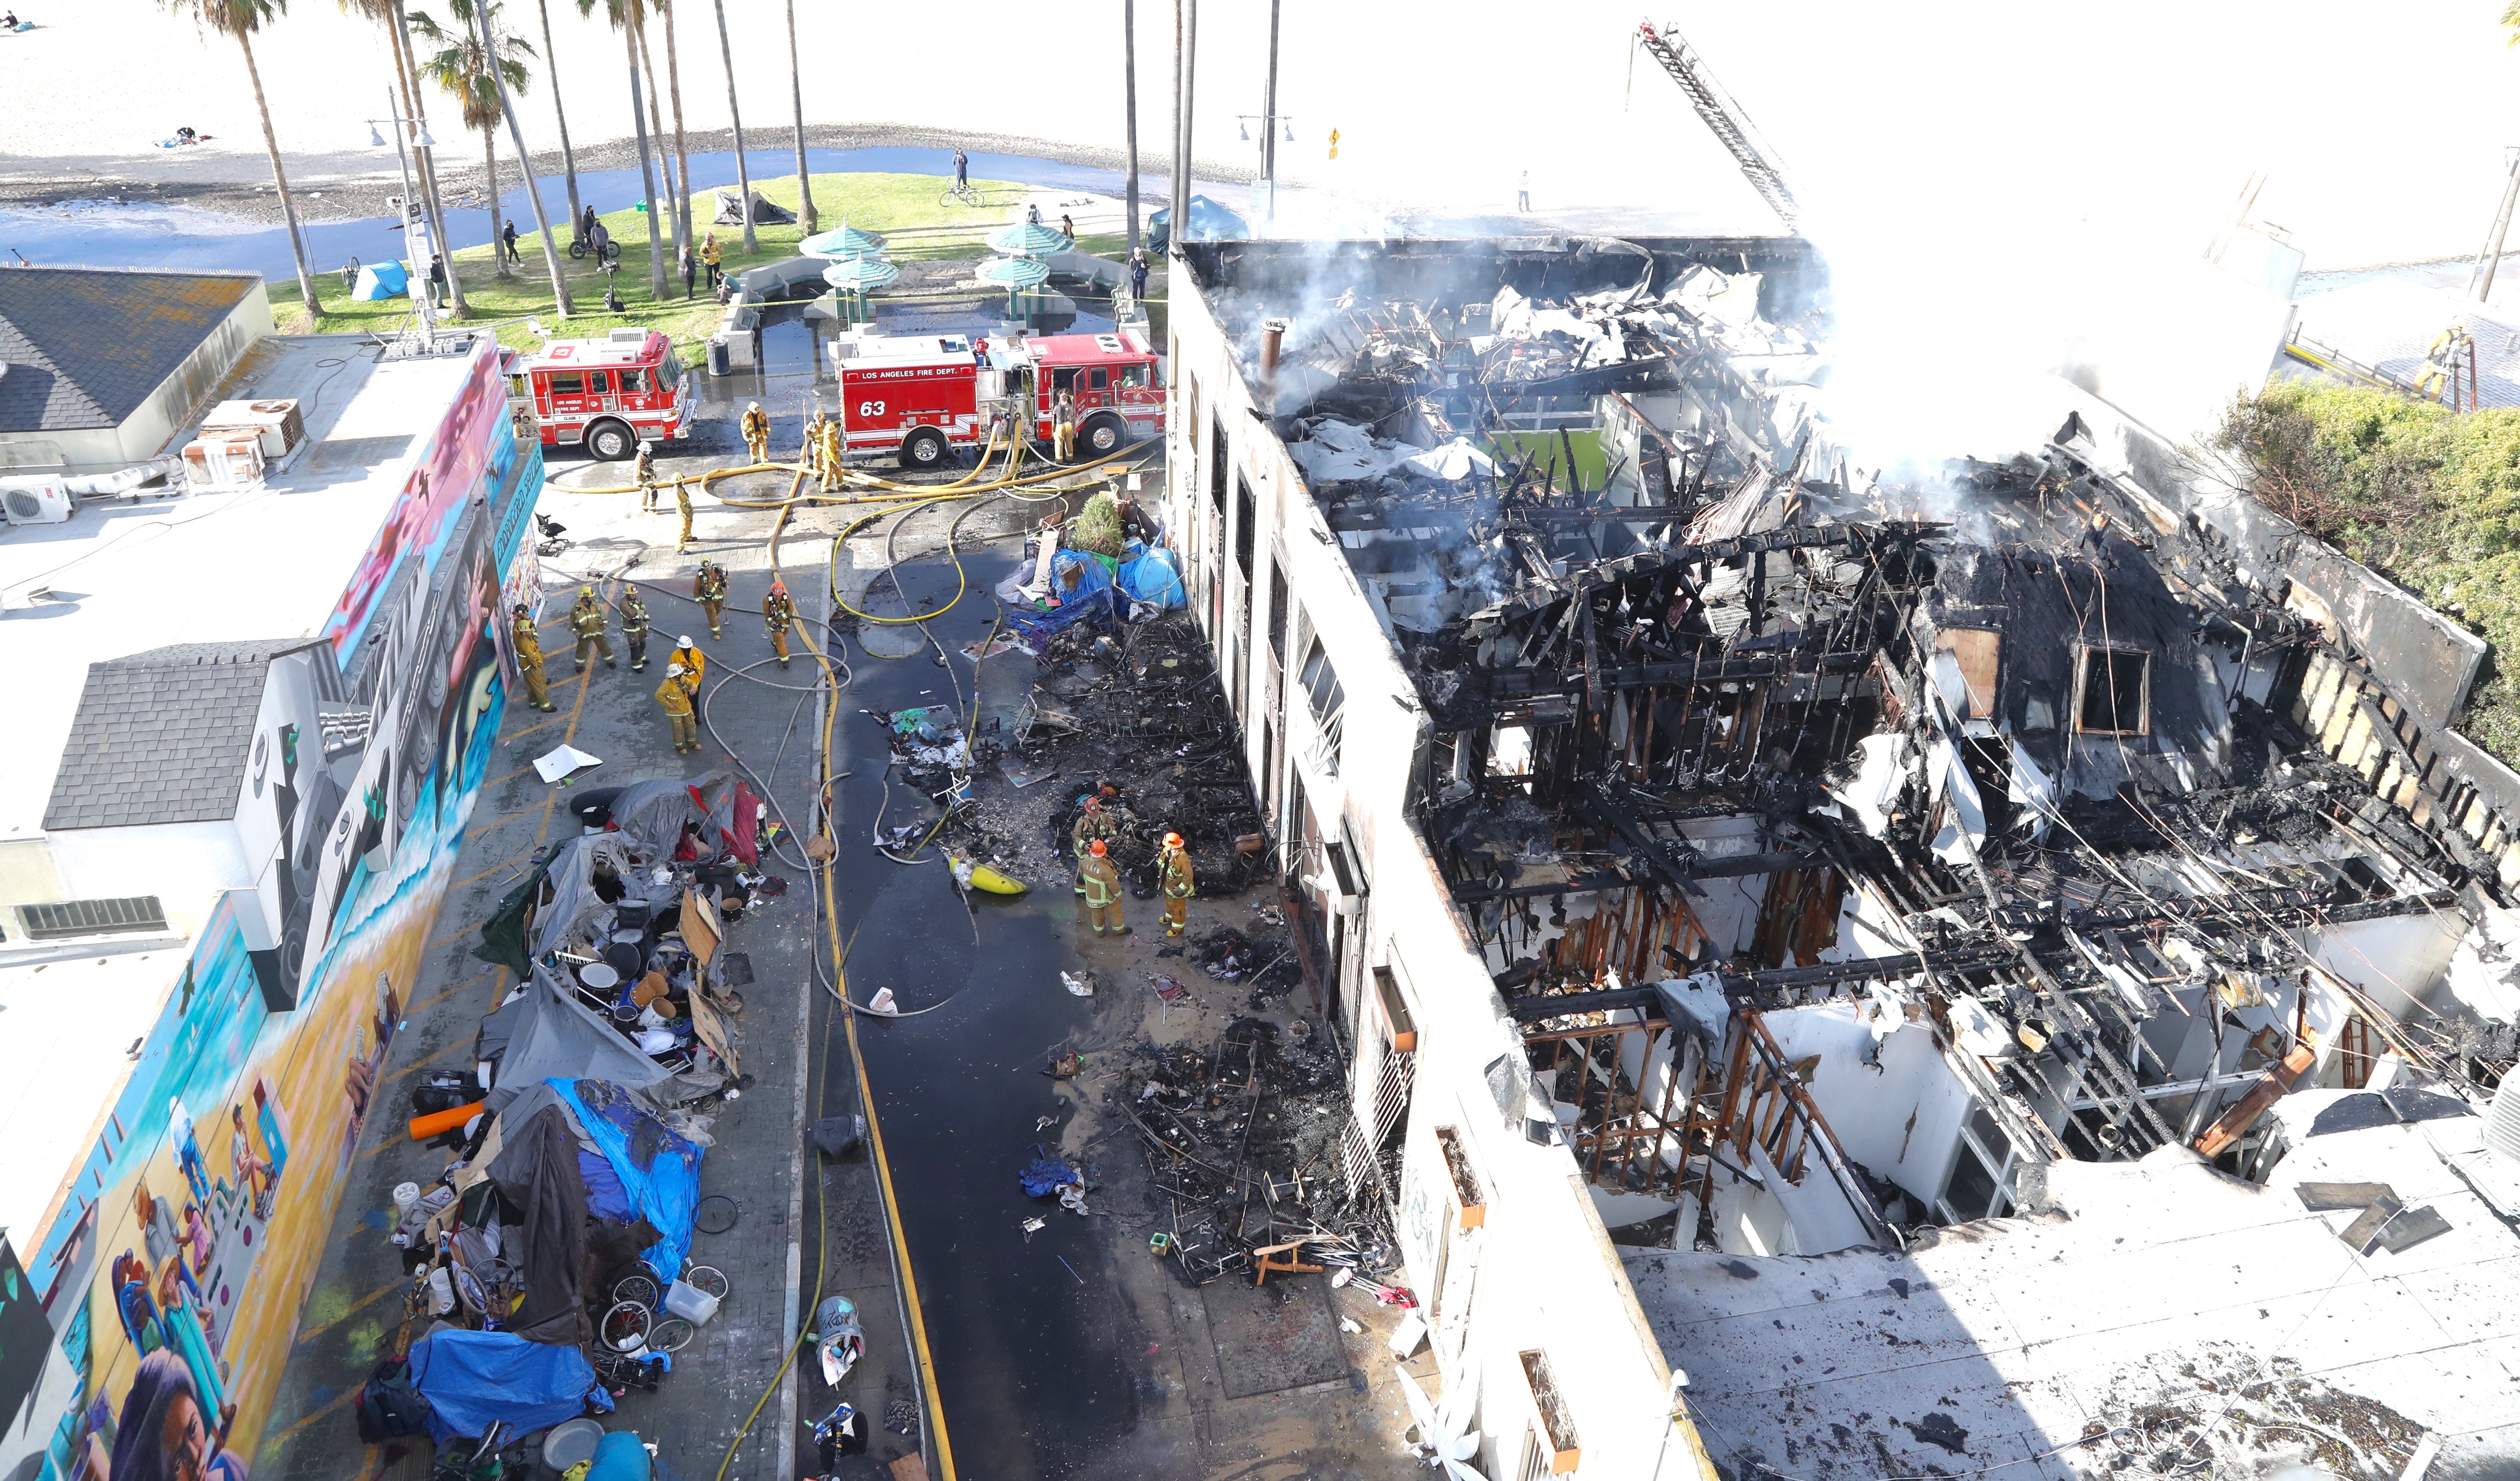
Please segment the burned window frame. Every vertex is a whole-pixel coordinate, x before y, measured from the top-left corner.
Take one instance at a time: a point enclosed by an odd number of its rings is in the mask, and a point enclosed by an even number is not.
[[[2150,735],[2150,665],[2153,655],[2150,650],[2129,644],[2081,642],[2076,645],[2071,695],[2073,730],[2074,734],[2113,737],[2138,737]],[[2088,722],[2089,697],[2088,687],[2092,673],[2091,659],[2094,653],[2111,654],[2105,666],[2111,674],[2110,715],[2121,722],[2126,718],[2117,703],[2114,678],[2120,658],[2131,657],[2139,660],[2136,723],[2132,726],[2100,726]]]
[[[1950,1224],[2009,1215],[2016,1202],[2017,1172],[2024,1160],[2015,1144],[1991,1112],[1982,1105],[1972,1104],[1969,1113],[1961,1118],[1955,1149],[1934,1201],[1936,1213]],[[1973,1157],[1990,1175],[1992,1189],[1984,1212],[1964,1212],[1950,1201],[1954,1186],[1961,1170],[1963,1157]],[[1989,1136],[2003,1149],[2000,1155],[1985,1143]]]
[[[1313,632],[1303,648],[1298,681],[1304,695],[1306,710],[1315,723],[1316,740],[1310,748],[1325,774],[1335,777],[1339,774],[1339,756],[1343,736],[1344,691],[1318,632]]]

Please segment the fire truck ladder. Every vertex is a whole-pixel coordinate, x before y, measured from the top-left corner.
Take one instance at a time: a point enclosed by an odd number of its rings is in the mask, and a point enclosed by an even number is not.
[[[1686,94],[1703,121],[1735,159],[1744,175],[1789,229],[1798,229],[1798,205],[1776,159],[1738,106],[1725,93],[1688,44],[1667,26],[1660,31],[1648,21],[1640,24],[1640,43],[1652,55]]]

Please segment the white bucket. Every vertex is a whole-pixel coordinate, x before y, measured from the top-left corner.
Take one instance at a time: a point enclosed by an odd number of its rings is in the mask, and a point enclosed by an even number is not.
[[[404,1182],[394,1188],[391,1194],[398,1221],[408,1215],[421,1196],[421,1187],[415,1182]]]
[[[696,1326],[706,1324],[716,1313],[720,1304],[719,1298],[678,1279],[669,1285],[662,1304],[668,1312],[691,1322]]]

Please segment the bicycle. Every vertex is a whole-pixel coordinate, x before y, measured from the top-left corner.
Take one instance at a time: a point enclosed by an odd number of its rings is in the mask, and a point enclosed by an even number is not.
[[[618,242],[608,240],[603,245],[598,255],[600,262],[616,264],[621,260],[622,248]],[[572,259],[579,259],[598,249],[583,237],[572,240],[567,252]]]
[[[981,193],[966,180],[957,180],[942,193],[938,204],[943,205],[963,205],[976,207],[983,203]]]

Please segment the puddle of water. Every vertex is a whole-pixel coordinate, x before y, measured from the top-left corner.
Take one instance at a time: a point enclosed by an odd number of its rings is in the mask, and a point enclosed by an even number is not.
[[[82,201],[53,207],[0,209],[0,254],[17,252],[33,263],[257,271],[276,283],[293,279],[293,261],[285,230],[196,207]],[[307,225],[312,267],[330,276],[352,258],[371,261],[399,257],[405,248],[399,222],[381,216]],[[1125,189],[1125,173],[1030,157],[977,153],[968,156],[974,178],[1014,180],[1042,188],[1116,196]],[[808,168],[816,173],[878,172],[951,175],[951,150],[900,147],[807,150]],[[579,172],[580,199],[603,212],[619,211],[645,198],[636,167]],[[736,156],[731,150],[689,157],[697,193],[737,184]],[[488,213],[447,200],[447,229],[459,247],[482,244],[490,238]],[[790,150],[745,150],[751,177],[759,181],[793,174],[795,154]],[[551,174],[535,181],[556,232],[566,232],[567,195],[564,177]],[[502,196],[502,211],[526,232],[533,221],[524,184],[513,180]],[[1141,173],[1142,209],[1150,213],[1164,202],[1167,189],[1159,175]],[[1246,189],[1200,182],[1198,191],[1218,196]],[[535,250],[522,243],[529,267],[537,265]],[[696,212],[696,229],[710,229]]]

